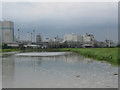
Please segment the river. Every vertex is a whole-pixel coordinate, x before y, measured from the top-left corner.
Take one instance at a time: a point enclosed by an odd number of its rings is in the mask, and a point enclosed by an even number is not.
[[[46,53],[52,56],[45,56],[45,53],[41,54],[39,54],[39,53],[35,55],[36,52],[32,52],[31,56],[25,53],[19,53],[14,55],[2,57],[2,87],[5,88],[117,88],[118,86],[118,68],[108,63],[104,62],[101,63],[101,62],[83,57],[79,55],[74,53],[70,53],[64,54],[62,52],[57,52],[63,54],[58,55],[55,51],[54,53],[56,53],[55,55],[48,52]],[[44,56],[39,56],[39,55],[43,55]]]

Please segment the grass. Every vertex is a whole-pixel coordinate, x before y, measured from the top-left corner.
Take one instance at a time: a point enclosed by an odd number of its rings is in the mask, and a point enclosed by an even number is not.
[[[79,54],[84,56],[87,57],[98,60],[102,61],[106,61],[114,65],[118,65],[118,48],[62,48],[64,49],[60,49],[60,51],[67,51],[79,53]]]
[[[0,53],[9,52],[19,51],[19,49],[15,48],[17,49],[0,49]]]
[[[53,48],[40,49],[31,49],[33,48],[29,49],[31,48],[22,50],[24,52],[45,52],[43,51],[52,52],[50,51],[55,52],[59,51],[59,49]]]

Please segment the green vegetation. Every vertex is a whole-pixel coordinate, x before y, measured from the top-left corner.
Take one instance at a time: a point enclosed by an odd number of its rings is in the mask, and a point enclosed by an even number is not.
[[[58,49],[54,48],[41,49],[37,49],[29,48],[23,49],[13,48],[11,49],[0,49],[0,53],[3,52],[12,52],[16,51],[25,52],[45,52],[43,51],[51,52],[51,51],[55,52],[60,51]]]
[[[106,61],[114,65],[118,65],[118,48],[62,48],[64,49],[60,49],[60,51],[66,51],[79,53],[79,54],[84,56],[87,57],[98,60],[102,61]]]
[[[2,49],[0,49],[0,53],[2,53]]]
[[[22,49],[22,52],[46,52],[44,51],[51,52],[55,52],[59,51],[59,49],[53,48],[40,49],[27,48],[26,49]]]
[[[0,53],[5,52],[10,52],[19,51],[19,49],[15,48],[13,49],[0,49]]]

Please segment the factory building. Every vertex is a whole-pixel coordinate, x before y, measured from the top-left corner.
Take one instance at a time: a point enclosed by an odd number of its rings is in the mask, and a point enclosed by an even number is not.
[[[85,43],[94,41],[94,36],[91,34],[85,33],[87,34],[83,35],[83,40]]]
[[[86,33],[87,34],[83,35],[83,46],[86,47],[94,47],[94,41],[95,43],[94,35]]]
[[[42,42],[42,39],[40,34],[39,33],[36,37],[36,42],[38,43]]]
[[[0,21],[0,26],[2,33],[2,37],[1,35],[2,39],[2,43],[13,43],[14,41],[14,23],[10,21]]]
[[[62,38],[58,38],[60,37],[58,36],[54,38],[53,41],[56,42],[62,43],[63,41],[63,39]]]
[[[54,40],[50,38],[46,38],[43,42],[54,42]]]
[[[83,40],[81,35],[73,34],[66,34],[64,37],[64,42],[67,42],[65,41],[70,42],[82,42]]]

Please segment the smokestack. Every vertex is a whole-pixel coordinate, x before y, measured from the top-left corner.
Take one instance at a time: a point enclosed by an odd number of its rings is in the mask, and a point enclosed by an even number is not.
[[[31,43],[32,41],[32,32],[31,34]]]
[[[107,30],[107,39],[109,40],[110,39],[109,36],[109,30]]]
[[[33,30],[33,42],[35,42],[35,30]]]
[[[18,41],[20,41],[20,30],[18,28]]]
[[[27,32],[27,40],[29,43],[29,32]]]

